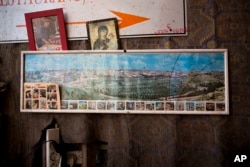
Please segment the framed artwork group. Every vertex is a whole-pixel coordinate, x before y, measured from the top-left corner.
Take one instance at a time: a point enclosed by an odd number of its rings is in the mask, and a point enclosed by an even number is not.
[[[62,8],[54,9],[29,13],[25,13],[25,18],[29,43],[30,50],[46,51],[53,50],[67,50],[67,41],[63,10]],[[117,18],[108,18],[104,19],[89,21],[86,22],[86,26],[90,45],[90,49],[95,50],[116,50],[120,49],[119,33],[118,22]]]
[[[87,21],[86,26],[89,42],[89,47],[91,51],[86,50],[74,51],[67,51],[67,43],[63,9],[57,9],[27,13],[25,15],[27,29],[29,41],[30,51],[23,51],[21,61],[21,102],[20,110],[23,112],[44,112],[89,113],[114,113],[169,114],[229,114],[228,78],[227,49],[173,49],[169,50],[165,49],[161,50],[120,50],[119,29],[117,18],[109,18],[97,20]]]

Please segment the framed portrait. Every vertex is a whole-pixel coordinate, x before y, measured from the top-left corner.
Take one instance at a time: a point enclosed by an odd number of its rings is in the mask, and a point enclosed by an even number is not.
[[[109,19],[105,19],[99,20],[89,21],[86,23],[88,36],[90,45],[90,48],[93,50],[116,50],[120,48],[119,34],[118,27],[118,22],[117,18],[107,18]]]
[[[25,18],[29,43],[30,50],[37,50],[41,51],[52,50],[67,50],[66,32],[65,28],[63,10],[62,8],[57,8],[59,9],[56,9],[41,11],[29,13],[25,13]]]

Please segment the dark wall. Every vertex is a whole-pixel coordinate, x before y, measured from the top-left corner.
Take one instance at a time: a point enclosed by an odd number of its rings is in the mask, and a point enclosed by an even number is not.
[[[59,125],[64,142],[70,143],[72,142],[76,143],[89,142],[95,140],[100,140],[108,142],[108,166],[113,167],[128,167],[137,165],[143,167],[163,167],[167,166],[171,167],[192,166],[214,167],[227,166],[229,162],[229,156],[232,151],[243,150],[250,150],[250,56],[250,1],[246,0],[234,1],[236,0],[188,0],[188,36],[182,37],[167,37],[145,38],[122,39],[122,47],[125,49],[160,49],[207,48],[211,49],[216,48],[228,48],[229,54],[229,78],[230,100],[230,116],[188,115],[142,115],[100,114],[42,114],[20,113],[20,51],[28,49],[28,43],[8,44],[0,44],[0,81],[4,81],[8,83],[8,90],[4,97],[5,102],[1,108],[1,115],[2,119],[1,130],[1,153],[2,157],[0,162],[0,166],[31,166],[32,161],[34,154],[37,149],[35,145],[40,139],[43,129],[55,118]],[[69,50],[75,50],[86,49],[86,45],[87,41],[69,41]]]

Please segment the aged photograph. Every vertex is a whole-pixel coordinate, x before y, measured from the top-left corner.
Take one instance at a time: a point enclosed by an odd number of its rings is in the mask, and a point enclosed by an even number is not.
[[[64,22],[64,18],[63,11],[60,7],[59,9],[48,10],[29,13],[25,13],[25,18],[28,37],[30,50],[37,50],[41,51],[52,50],[67,50],[66,32]]]

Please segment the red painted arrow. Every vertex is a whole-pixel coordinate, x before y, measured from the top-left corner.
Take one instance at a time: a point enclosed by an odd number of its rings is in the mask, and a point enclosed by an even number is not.
[[[118,21],[120,21],[119,26],[120,29],[123,28],[139,23],[144,21],[149,20],[149,18],[138,16],[130,14],[123,13],[115,11],[111,11],[113,10],[110,11],[122,19]]]

